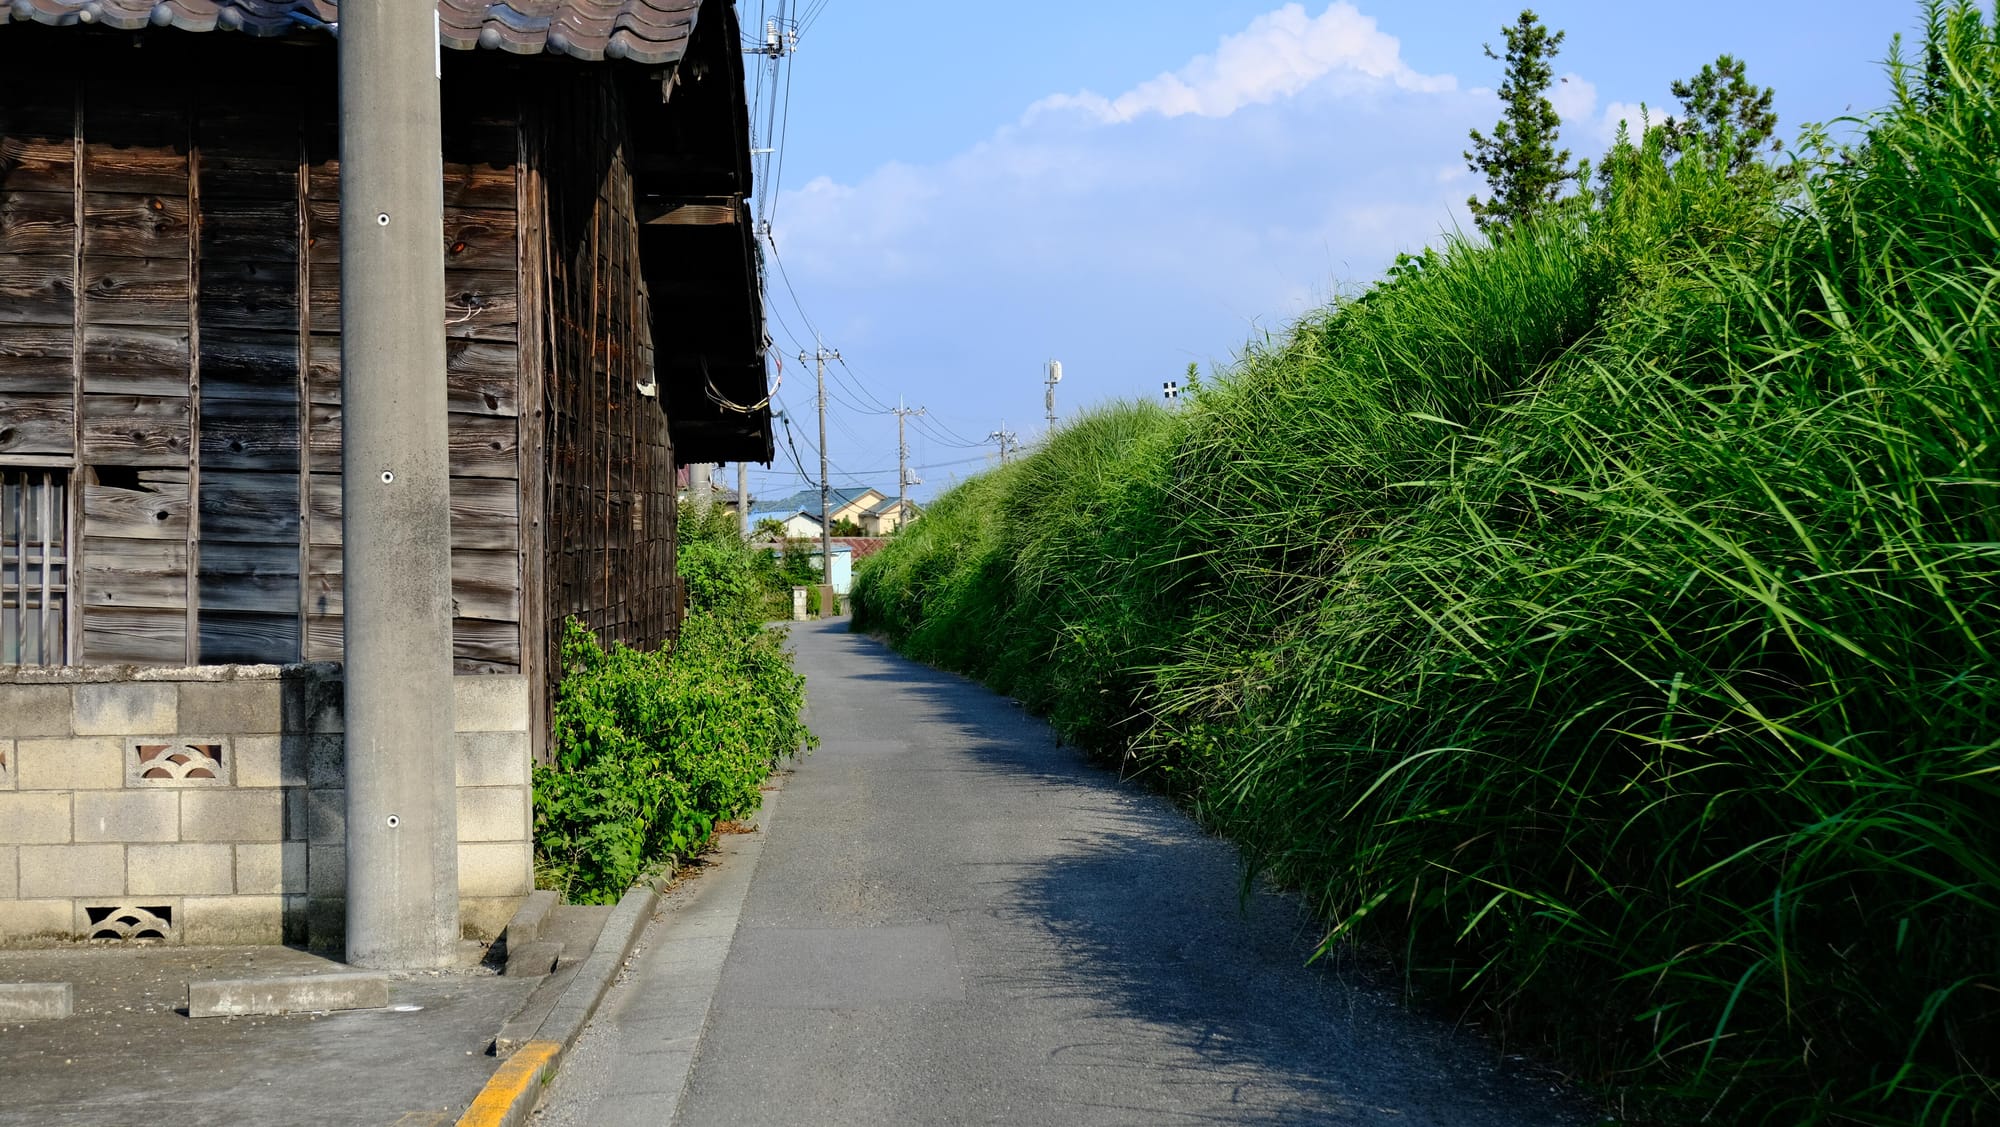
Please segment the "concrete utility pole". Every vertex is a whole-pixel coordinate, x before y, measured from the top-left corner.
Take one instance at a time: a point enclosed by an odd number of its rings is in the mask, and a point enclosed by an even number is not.
[[[697,511],[706,512],[713,502],[714,488],[713,473],[716,465],[703,463],[690,466],[690,494]]]
[[[338,50],[341,154],[341,217],[346,815],[346,952],[349,963],[378,970],[436,968],[455,962],[459,937],[450,565],[450,505],[446,407],[439,46],[434,6],[402,0],[343,0]]]
[[[816,341],[816,351],[811,354],[801,352],[799,358],[802,364],[810,360],[815,362],[817,371],[821,506],[820,517],[822,528],[822,586],[821,605],[823,614],[831,615],[834,596],[831,565],[830,491],[829,462],[827,446],[826,411],[827,399],[825,372],[825,361],[841,359],[838,350],[827,350],[821,341]]]
[[[1019,449],[1019,441],[1016,433],[1006,429],[1003,422],[1001,429],[989,433],[988,439],[998,443],[1000,463],[1003,467],[1009,463],[1011,453]]]
[[[747,470],[747,463],[739,462],[737,466],[737,509],[741,534],[745,541],[752,539],[752,532],[749,513],[749,500]]]
[[[1055,403],[1055,388],[1063,378],[1062,362],[1052,359],[1046,364],[1046,385],[1045,402],[1048,433],[1052,434],[1056,426],[1057,418]]]
[[[925,416],[927,408],[907,409],[899,398],[899,406],[895,412],[898,418],[899,466],[899,492],[898,527],[907,520],[908,512],[907,488],[911,485],[922,484],[922,480],[908,470],[909,448],[906,437],[906,421],[909,416]]]

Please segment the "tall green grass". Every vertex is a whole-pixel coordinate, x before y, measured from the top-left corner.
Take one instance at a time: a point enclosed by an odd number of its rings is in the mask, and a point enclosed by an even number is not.
[[[1180,412],[1118,406],[1079,420],[1029,459],[960,486],[860,573],[856,617],[918,657],[972,673],[1046,711],[1068,736],[1158,777],[1269,874],[1312,897],[1334,942],[1353,940],[1394,955],[1416,990],[1460,1006],[1509,1042],[1542,1046],[1641,1120],[1754,1123],[1962,1124],[2000,1119],[2000,689],[2000,160],[2000,44],[1976,7],[1931,4],[1920,58],[1891,64],[1892,101],[1853,146],[1820,145],[1785,183],[1733,181],[1699,154],[1669,162],[1653,138],[1619,146],[1602,189],[1557,221],[1486,246],[1454,241],[1249,353]]]

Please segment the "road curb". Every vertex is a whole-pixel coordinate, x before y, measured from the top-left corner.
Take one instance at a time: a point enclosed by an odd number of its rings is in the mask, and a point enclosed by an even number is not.
[[[659,894],[654,888],[643,886],[629,890],[610,915],[588,958],[538,1028],[533,1038],[508,1057],[458,1123],[460,1127],[515,1127],[531,1113],[565,1052],[591,1018],[658,906]]]

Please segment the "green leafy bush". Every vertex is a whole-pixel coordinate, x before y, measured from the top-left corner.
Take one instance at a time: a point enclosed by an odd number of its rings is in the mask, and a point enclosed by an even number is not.
[[[581,904],[615,901],[651,864],[691,856],[706,845],[719,822],[750,814],[759,806],[759,786],[776,764],[812,742],[800,719],[804,680],[793,671],[782,633],[764,629],[758,564],[734,532],[734,526],[685,512],[678,555],[692,610],[675,644],[667,651],[644,651],[616,644],[607,650],[576,619],[568,621],[563,646],[564,669],[553,711],[553,762],[534,771],[537,861],[541,882]]]
[[[1696,147],[1676,156],[1650,134],[1620,144],[1590,198],[1488,245],[1458,242],[1401,263],[1391,279],[1255,348],[1177,413],[1122,407],[1081,421],[1032,457],[950,492],[857,576],[856,619],[918,656],[976,675],[1042,709],[1069,736],[1153,774],[1270,874],[1308,895],[1339,939],[1394,955],[1415,991],[1445,1000],[1511,1042],[1541,1045],[1643,1120],[1747,1123],[1978,1124],[2000,1119],[2000,658],[2000,174],[2000,42],[1975,6],[1935,3],[1918,64],[1893,64],[1894,101],[1851,147],[1817,142],[1791,176],[1740,176]]]

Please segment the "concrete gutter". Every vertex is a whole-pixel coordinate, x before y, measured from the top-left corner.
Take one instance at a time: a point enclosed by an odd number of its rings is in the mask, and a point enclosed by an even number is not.
[[[532,1112],[561,1057],[589,1021],[658,907],[659,893],[651,887],[635,887],[625,894],[607,921],[588,958],[532,1034],[503,1030],[494,1049],[508,1058],[458,1123],[460,1127],[516,1127]]]

